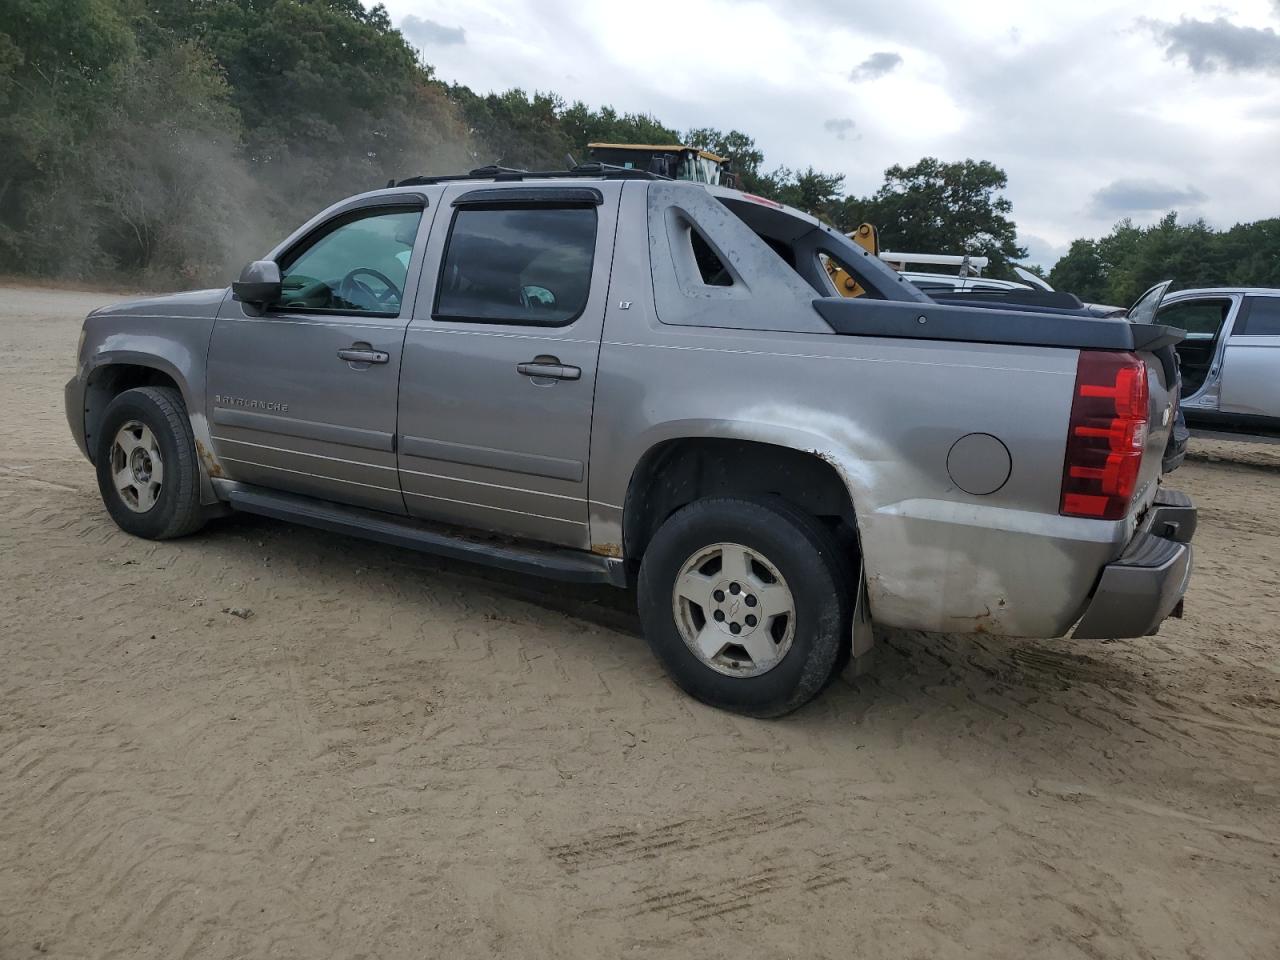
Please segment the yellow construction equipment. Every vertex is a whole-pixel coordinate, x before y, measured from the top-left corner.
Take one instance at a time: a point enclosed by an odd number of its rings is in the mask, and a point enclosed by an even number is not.
[[[588,160],[659,174],[675,179],[732,187],[736,186],[736,177],[732,171],[730,160],[703,149],[684,144],[649,144],[588,143]]]
[[[840,294],[847,298],[855,298],[863,295],[867,292],[856,280],[833,259],[824,257],[824,266]],[[874,226],[864,222],[846,236],[877,258],[880,253],[878,232]]]

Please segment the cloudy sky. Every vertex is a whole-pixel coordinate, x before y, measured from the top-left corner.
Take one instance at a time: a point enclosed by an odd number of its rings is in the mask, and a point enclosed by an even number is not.
[[[849,192],[873,192],[887,166],[924,157],[989,159],[1008,171],[1015,218],[1032,259],[1050,264],[1073,237],[1102,235],[1122,216],[1149,223],[1171,207],[1219,226],[1280,214],[1280,0],[1239,0],[1227,3],[970,0],[966,2],[815,0],[682,0],[676,4],[588,3],[577,0],[385,0],[393,19],[443,77],[482,91],[521,88],[556,91],[567,99],[649,113],[680,130],[699,125],[741,129],[754,137],[766,156],[766,167],[810,165],[845,174]]]

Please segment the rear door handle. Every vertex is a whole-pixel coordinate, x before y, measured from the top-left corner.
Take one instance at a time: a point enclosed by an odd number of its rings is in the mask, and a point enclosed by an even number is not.
[[[390,360],[387,352],[375,350],[367,347],[354,346],[349,348],[340,349],[336,352],[338,358],[348,362],[378,364],[385,364]]]
[[[552,356],[540,355],[533,360],[517,364],[516,370],[522,375],[537,379],[568,380],[579,380],[581,376],[581,368],[560,363],[559,359]]]

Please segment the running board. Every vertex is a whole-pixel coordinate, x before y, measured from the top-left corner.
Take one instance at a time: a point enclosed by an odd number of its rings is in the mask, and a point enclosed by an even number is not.
[[[231,507],[237,510],[453,559],[467,561],[555,580],[626,587],[626,574],[622,561],[570,549],[539,546],[523,546],[511,541],[488,541],[466,536],[439,525],[303,496],[271,491],[242,484],[228,485],[224,490]]]

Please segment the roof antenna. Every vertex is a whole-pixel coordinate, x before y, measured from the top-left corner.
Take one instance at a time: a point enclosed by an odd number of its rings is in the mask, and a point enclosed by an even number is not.
[[[576,169],[578,165],[571,153],[566,153],[564,160],[566,164],[566,170],[572,171]]]

